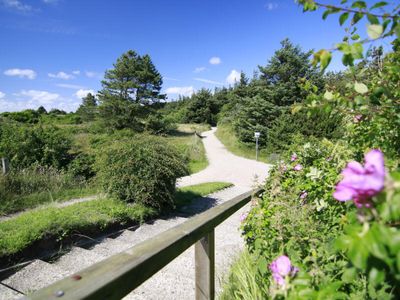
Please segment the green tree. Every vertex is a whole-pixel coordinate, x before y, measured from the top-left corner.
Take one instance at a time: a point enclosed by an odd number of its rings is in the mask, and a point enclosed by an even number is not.
[[[78,109],[77,110],[77,114],[85,121],[91,121],[95,118],[97,111],[97,101],[95,97],[95,96],[90,93],[88,93],[86,97],[82,98],[82,103]]]
[[[218,108],[215,104],[211,91],[207,89],[202,89],[196,93],[192,95],[191,99],[188,104],[187,117],[187,122],[202,123],[207,123],[212,125],[216,125],[216,115],[218,112]]]
[[[102,85],[103,89],[99,92],[100,114],[107,125],[115,129],[130,128],[137,130],[141,130],[144,126],[142,120],[147,116],[150,111],[149,106],[166,97],[160,94],[162,83],[162,77],[155,67],[149,55],[140,56],[134,50],[129,50],[117,59],[113,69],[106,71]]]
[[[302,82],[305,80],[309,80],[321,88],[323,87],[323,83],[322,76],[318,70],[312,66],[309,59],[312,51],[305,52],[297,45],[293,45],[287,38],[281,42],[281,49],[277,50],[266,66],[259,66],[260,74],[260,79],[265,86],[265,88],[271,91],[268,100],[279,106],[289,106],[296,102],[302,102],[306,96],[306,92],[302,87]]]

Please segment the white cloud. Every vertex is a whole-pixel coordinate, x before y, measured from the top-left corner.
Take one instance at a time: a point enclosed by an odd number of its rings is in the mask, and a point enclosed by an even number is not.
[[[12,69],[9,69],[4,72],[4,75],[9,76],[16,76],[22,78],[27,78],[31,80],[35,79],[37,75],[35,71],[30,69],[21,69],[16,68]]]
[[[77,89],[75,90],[82,89],[86,89],[86,87],[78,85],[70,84],[56,84],[56,86],[64,88],[73,89]]]
[[[265,8],[270,11],[274,10],[278,8],[278,3],[273,2],[269,2],[265,4]]]
[[[14,99],[10,99],[10,97],[5,98],[0,100],[0,112],[7,112],[19,111],[27,109],[36,109],[41,106],[44,106],[48,110],[55,108],[61,109],[65,111],[75,111],[79,106],[81,101],[74,98],[65,98],[56,93],[52,93],[47,91],[35,90],[23,90],[18,93],[13,94]]]
[[[194,93],[194,89],[193,86],[189,86],[187,87],[171,87],[166,89],[166,93],[168,94],[172,94],[186,96],[190,96]]]
[[[61,71],[55,74],[53,73],[48,73],[48,76],[51,78],[56,78],[60,79],[67,80],[75,78],[74,76]]]
[[[85,74],[88,78],[101,78],[101,74],[97,72],[90,71],[86,71]]]
[[[199,73],[204,71],[207,69],[204,67],[199,67],[195,68],[196,69],[192,72],[196,73]]]
[[[80,75],[80,70],[76,70],[72,71],[73,74],[76,75]]]
[[[43,3],[48,4],[55,4],[59,2],[59,0],[42,0]]]
[[[31,90],[25,91],[27,90],[23,90],[19,93],[14,94],[15,96],[20,97],[28,98],[28,101],[32,102],[36,102],[42,104],[51,104],[60,99],[60,95],[56,93],[52,93],[45,91],[35,90]]]
[[[235,84],[235,83],[240,81],[240,72],[236,71],[237,70],[232,70],[226,79],[226,82],[229,84]]]
[[[210,84],[223,85],[223,83],[216,81],[206,79],[202,78],[194,78],[194,80]]]
[[[95,91],[91,89],[80,89],[74,94],[77,98],[81,99],[85,97],[90,93],[93,95],[95,95]]]
[[[0,91],[0,99],[4,98],[5,97],[5,93],[4,93]]]
[[[209,61],[209,63],[213,65],[217,65],[221,64],[221,59],[218,57],[211,57]]]
[[[32,6],[25,4],[18,0],[0,0],[0,3],[4,6],[8,8],[16,10],[20,12],[28,12],[33,10]]]

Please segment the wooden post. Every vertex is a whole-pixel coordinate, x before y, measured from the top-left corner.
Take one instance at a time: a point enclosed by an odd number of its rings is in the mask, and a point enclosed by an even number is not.
[[[196,300],[214,300],[215,296],[215,246],[214,229],[195,244],[195,279],[196,289],[195,296]]]
[[[7,158],[1,158],[2,162],[2,171],[3,175],[7,174],[9,171],[9,162]]]

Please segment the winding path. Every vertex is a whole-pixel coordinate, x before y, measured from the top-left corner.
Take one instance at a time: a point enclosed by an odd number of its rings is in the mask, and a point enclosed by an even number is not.
[[[259,183],[263,182],[267,175],[270,167],[270,165],[241,157],[235,155],[228,151],[215,135],[216,130],[215,126],[212,130],[202,133],[203,139],[203,143],[205,147],[206,153],[209,163],[207,168],[197,173],[178,179],[178,186],[185,186],[214,181],[221,181],[233,183],[236,187],[250,188],[258,181]]]

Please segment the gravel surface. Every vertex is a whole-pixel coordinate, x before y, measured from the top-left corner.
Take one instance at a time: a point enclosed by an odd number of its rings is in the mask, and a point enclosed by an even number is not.
[[[270,165],[241,157],[235,155],[228,151],[215,135],[216,128],[214,127],[212,130],[202,133],[204,146],[209,163],[208,167],[202,171],[179,179],[178,182],[178,186],[185,186],[214,181],[221,181],[233,183],[236,186],[250,188],[254,185],[255,181],[262,182],[266,177],[269,171]]]

